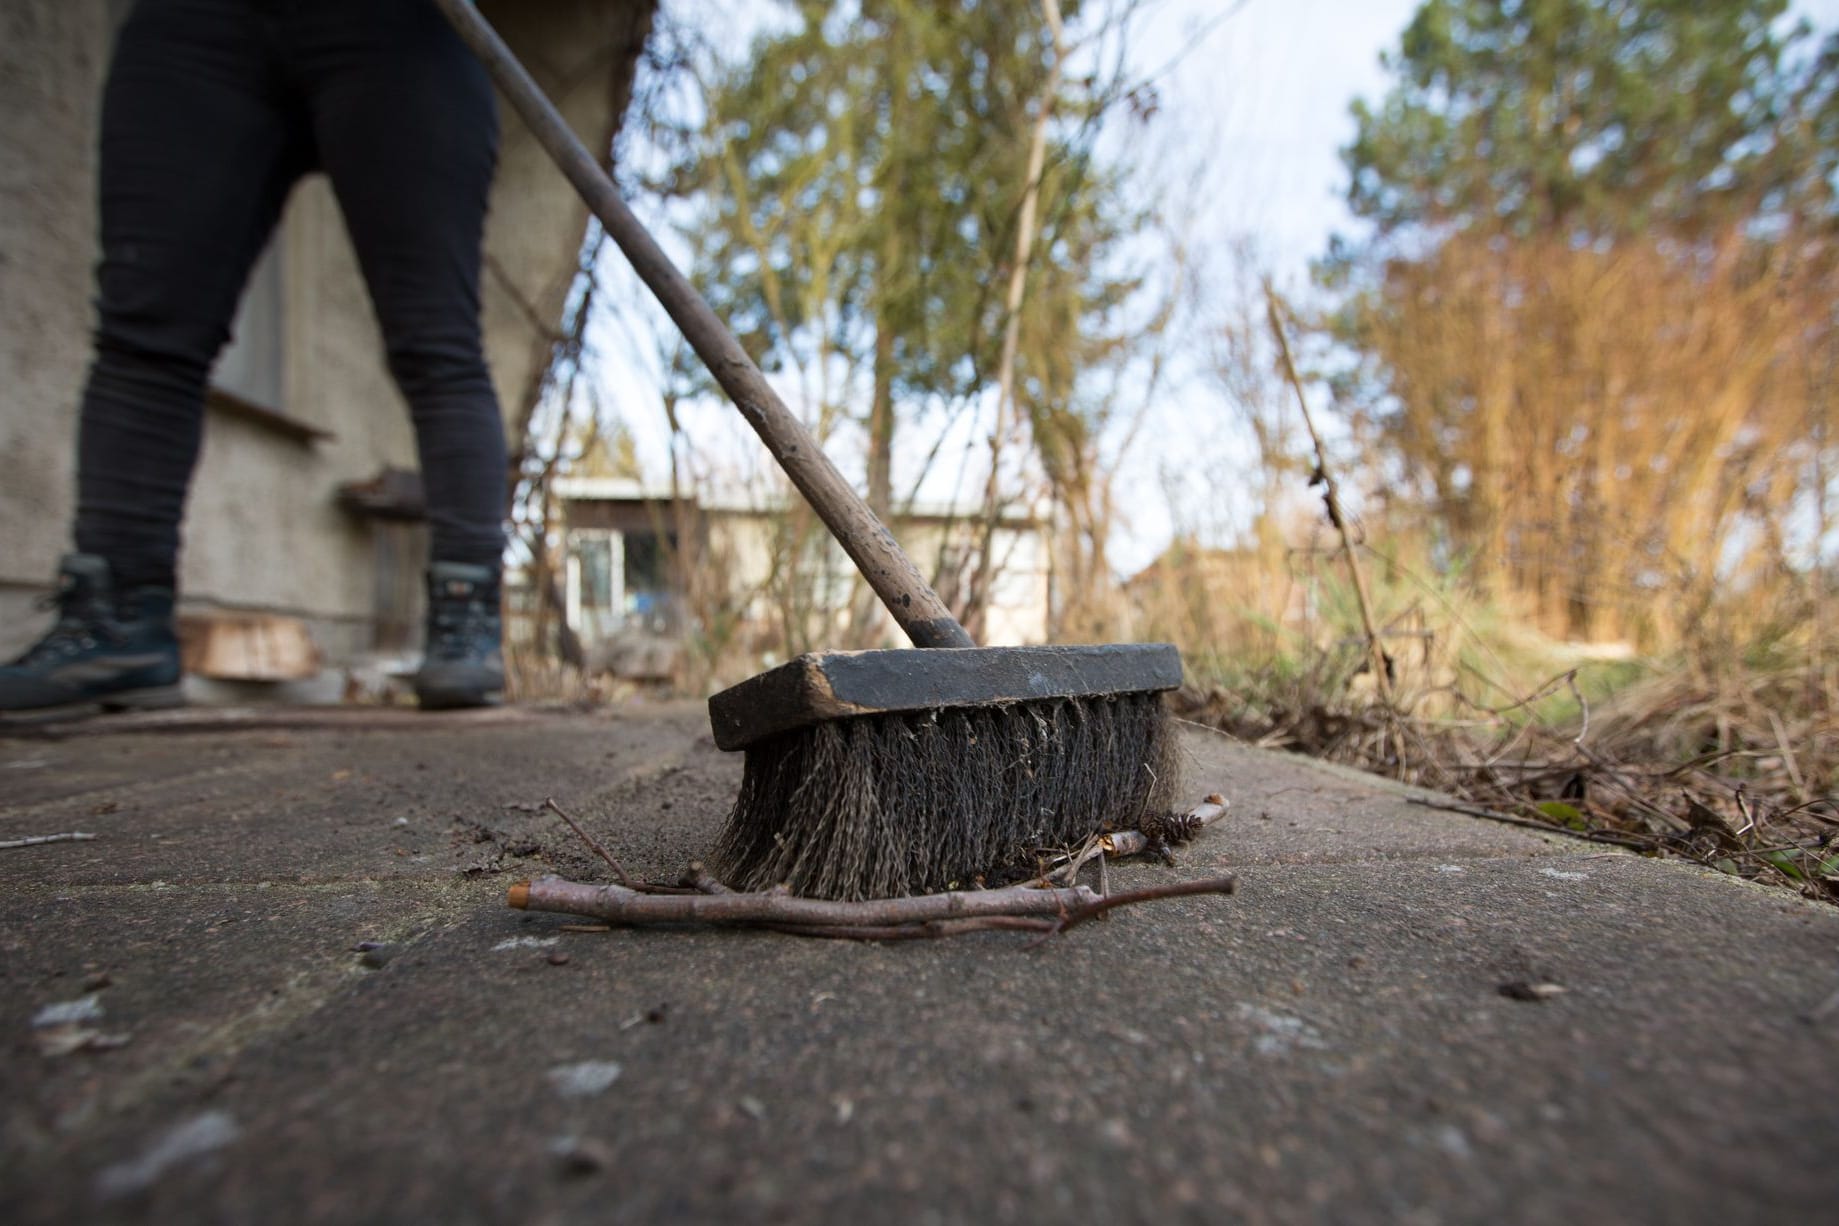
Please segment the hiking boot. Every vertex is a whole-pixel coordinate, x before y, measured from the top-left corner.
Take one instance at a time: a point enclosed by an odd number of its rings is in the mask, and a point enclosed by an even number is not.
[[[413,682],[422,709],[445,709],[497,705],[502,701],[504,685],[499,573],[492,567],[434,561],[428,569],[429,598],[424,661]]]
[[[46,603],[60,612],[53,628],[16,660],[0,668],[0,723],[71,718],[109,710],[183,706],[179,646],[173,624],[174,593],[169,588],[139,587],[116,594],[107,560],[95,555],[72,553],[61,560],[61,589]]]

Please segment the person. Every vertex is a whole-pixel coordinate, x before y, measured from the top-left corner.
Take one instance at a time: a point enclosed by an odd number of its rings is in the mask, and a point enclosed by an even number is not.
[[[293,184],[317,169],[328,175],[358,259],[384,340],[387,365],[412,414],[431,527],[427,644],[415,687],[423,708],[494,703],[503,691],[499,594],[506,459],[501,415],[482,351],[479,301],[482,231],[499,138],[496,103],[484,69],[428,0],[138,0],[120,29],[103,94],[99,146],[100,254],[93,353],[79,412],[74,551],[63,559],[50,632],[0,671],[0,717],[36,717],[180,703],[180,661],[173,621],[181,514],[200,443],[207,376],[224,343],[249,270],[270,238]]]

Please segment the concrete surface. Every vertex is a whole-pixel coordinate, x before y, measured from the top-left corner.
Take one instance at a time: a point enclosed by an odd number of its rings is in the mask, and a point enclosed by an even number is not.
[[[0,740],[0,837],[85,829],[98,840],[0,851],[0,1020],[8,1091],[0,1111],[0,1221],[359,1222],[1615,1221],[1734,1222],[1829,1218],[1839,1190],[1839,912],[1717,876],[1412,805],[1387,785],[1194,735],[1187,791],[1223,790],[1234,807],[1176,866],[1126,865],[1113,878],[1133,886],[1231,867],[1241,892],[1130,909],[1031,952],[1012,934],[863,946],[734,931],[567,931],[568,918],[507,910],[506,885],[542,870],[600,879],[599,867],[538,803],[553,794],[639,874],[673,875],[708,845],[738,780],[738,762],[713,750],[699,707],[606,714],[208,713]],[[1501,995],[1507,982],[1558,984],[1563,993],[1531,1002]],[[104,1049],[48,1054],[85,1036]]]

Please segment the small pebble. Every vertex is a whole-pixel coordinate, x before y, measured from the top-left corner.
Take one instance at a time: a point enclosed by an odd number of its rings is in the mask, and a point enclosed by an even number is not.
[[[556,1160],[562,1174],[571,1177],[581,1177],[599,1172],[612,1164],[612,1154],[604,1144],[596,1139],[574,1136],[562,1136],[551,1140],[548,1150]]]
[[[553,966],[560,966],[568,964],[570,960],[569,954],[560,950],[553,950],[546,955],[546,961]]]
[[[100,1020],[105,1014],[97,996],[93,993],[71,1001],[54,1002],[44,1006],[36,1012],[31,1023],[34,1028],[48,1028],[61,1025],[86,1023]]]
[[[602,1093],[616,1081],[622,1072],[620,1063],[609,1061],[584,1061],[555,1067],[547,1072],[548,1080],[563,1097],[576,1098],[591,1097]]]

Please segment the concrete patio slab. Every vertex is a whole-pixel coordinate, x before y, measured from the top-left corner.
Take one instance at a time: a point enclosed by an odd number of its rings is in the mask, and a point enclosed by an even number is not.
[[[1122,865],[1113,883],[1134,887],[1229,868],[1242,877],[1237,896],[1181,899],[1121,912],[1032,951],[1011,933],[875,946],[738,931],[571,931],[569,918],[507,910],[505,886],[544,870],[598,880],[602,868],[539,802],[554,795],[638,874],[672,876],[708,846],[738,780],[738,762],[714,749],[695,706],[619,714],[524,714],[494,721],[325,719],[108,729],[0,741],[0,837],[82,828],[99,839],[0,852],[0,1015],[10,1091],[0,1113],[0,1215],[9,1222],[126,1221],[1048,1221],[1544,1221],[1560,1219],[1720,1222],[1830,1213],[1839,1185],[1829,1146],[1839,1128],[1839,912],[1713,874],[1410,804],[1402,788],[1193,734],[1186,790],[1227,794],[1231,812],[1169,867]],[[123,1045],[47,1055],[46,1007],[93,1013],[84,1026]],[[1513,984],[1562,988],[1537,1000],[1501,994]]]

